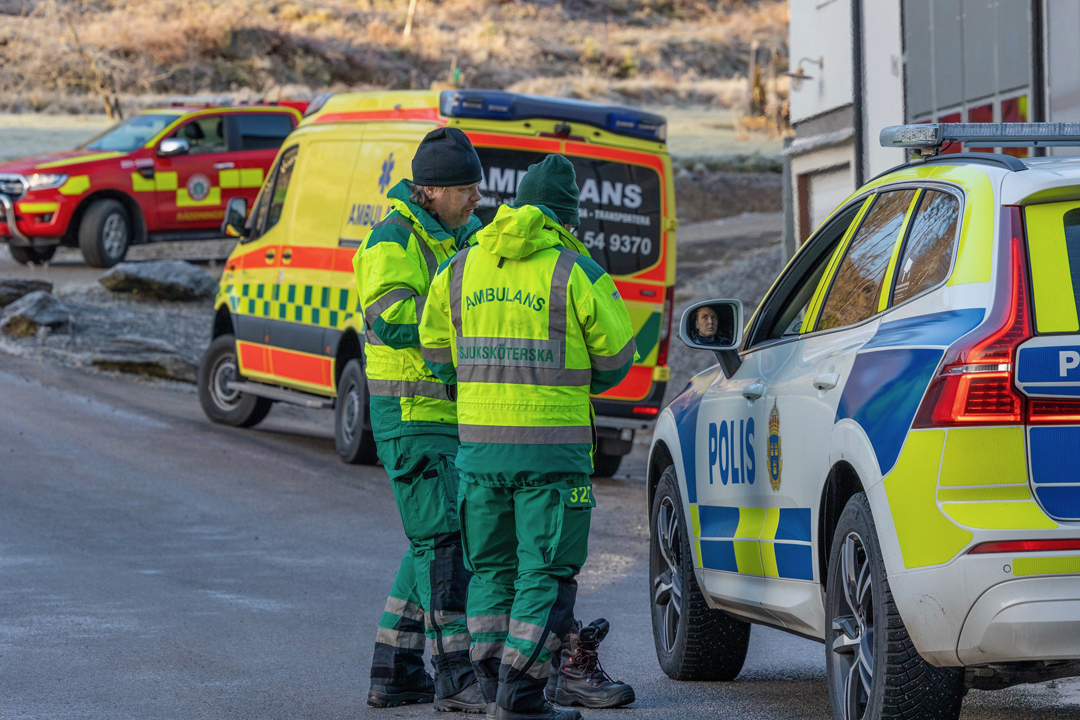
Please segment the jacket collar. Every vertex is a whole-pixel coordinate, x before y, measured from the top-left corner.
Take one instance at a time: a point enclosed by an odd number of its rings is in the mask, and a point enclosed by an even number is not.
[[[414,203],[410,199],[413,183],[409,180],[403,179],[386,194],[393,208],[416,224],[436,242],[443,243],[450,241],[454,248],[459,249],[468,244],[470,237],[481,227],[481,222],[473,215],[465,226],[452,231],[436,216]]]

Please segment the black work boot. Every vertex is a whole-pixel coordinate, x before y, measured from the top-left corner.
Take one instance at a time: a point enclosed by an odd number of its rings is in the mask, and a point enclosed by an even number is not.
[[[636,699],[632,687],[625,683],[613,680],[603,669],[598,658],[598,646],[609,631],[609,623],[604,619],[599,619],[582,628],[577,621],[560,650],[560,659],[554,701],[563,706],[581,706],[593,708],[617,708],[632,702]]]
[[[479,683],[475,681],[456,694],[445,698],[437,698],[434,702],[434,709],[438,712],[459,712],[481,714],[487,711],[487,703],[481,691]]]
[[[500,706],[496,706],[495,720],[582,720],[582,716],[578,711],[571,708],[561,708],[545,702],[542,709],[529,712],[521,712],[508,710]]]
[[[422,677],[423,679],[415,686],[403,687],[371,683],[366,703],[373,708],[388,708],[411,704],[430,703],[434,701],[435,689],[434,680],[425,672]]]

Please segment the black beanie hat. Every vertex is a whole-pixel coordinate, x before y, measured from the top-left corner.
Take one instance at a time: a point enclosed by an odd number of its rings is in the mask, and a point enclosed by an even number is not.
[[[483,176],[481,164],[478,156],[467,136],[461,130],[454,128],[439,128],[427,134],[421,142],[412,161],[413,182],[418,185],[432,187],[446,187],[470,185],[481,182]]]
[[[561,155],[548,155],[543,161],[530,167],[519,185],[515,201],[515,205],[543,205],[552,211],[564,225],[579,226],[579,191],[576,181],[576,174],[572,163]]]

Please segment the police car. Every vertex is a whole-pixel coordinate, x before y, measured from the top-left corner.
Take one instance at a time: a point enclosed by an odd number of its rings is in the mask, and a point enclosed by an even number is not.
[[[839,207],[791,260],[747,324],[738,300],[709,300],[688,308],[679,330],[685,344],[717,355],[717,365],[693,378],[658,419],[650,456],[651,595],[654,638],[661,667],[672,678],[730,680],[738,676],[746,654],[750,623],[761,623],[824,642],[832,708],[835,718],[958,717],[964,693],[1080,674],[1080,157],[1020,159],[993,153],[939,154],[942,146],[1080,145],[1080,124],[900,125],[882,130],[883,146],[911,148],[916,161],[877,176]]]

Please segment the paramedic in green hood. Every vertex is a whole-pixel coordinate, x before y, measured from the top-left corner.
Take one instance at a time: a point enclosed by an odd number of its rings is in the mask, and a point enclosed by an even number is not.
[[[496,703],[488,711],[500,720],[527,718],[566,720],[580,717],[578,711],[552,706],[544,698],[553,658],[574,627],[575,577],[585,561],[593,496],[590,480],[593,444],[590,393],[600,393],[623,380],[637,356],[629,316],[614,283],[567,228],[578,224],[578,190],[572,164],[562,156],[550,156],[530,169],[520,184],[516,207],[502,205],[493,221],[476,234],[476,242],[442,264],[431,287],[419,329],[423,358],[443,382],[456,383],[460,446],[456,461],[462,477],[459,501],[467,567],[474,573],[468,593],[468,628],[472,637],[472,659],[486,701]]]
[[[454,391],[428,369],[421,356],[418,326],[436,268],[462,248],[481,225],[473,213],[481,198],[477,188],[483,176],[479,159],[465,133],[453,128],[436,128],[419,145],[412,163],[413,180],[402,180],[387,193],[394,211],[373,227],[353,261],[366,330],[364,351],[371,420],[379,458],[390,478],[409,547],[402,560],[378,627],[367,704],[380,708],[434,700],[437,710],[483,712],[485,705],[469,658],[470,640],[465,615],[469,573],[465,570],[457,506],[458,474],[454,461],[459,446]],[[435,675],[434,683],[425,669],[423,658],[425,635],[430,644]]]

